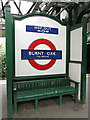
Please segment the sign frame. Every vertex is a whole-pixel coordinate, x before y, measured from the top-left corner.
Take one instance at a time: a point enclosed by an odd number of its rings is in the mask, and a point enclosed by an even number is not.
[[[80,100],[82,104],[85,104],[86,100],[86,80],[87,66],[87,58],[86,60],[87,56],[87,35],[86,37],[87,33],[87,19],[85,16],[82,20],[82,23],[75,25],[70,28],[70,33],[73,29],[74,30],[78,28],[82,27],[82,61],[71,61],[69,57],[69,59],[70,61],[68,62],[73,63],[80,64],[81,66],[81,79],[80,88],[81,86],[80,93]]]
[[[52,78],[56,77],[54,78],[59,77],[68,76],[68,69],[69,55],[68,57],[69,47],[68,43],[69,39],[69,25],[64,23],[57,18],[53,16],[44,14],[42,13],[31,13],[33,14],[29,14],[24,16],[18,17],[14,16],[13,19],[13,27],[12,25],[13,29],[13,40],[12,38],[13,42],[13,67],[12,65],[13,73],[13,80],[28,80],[29,79],[30,80],[35,79],[48,78]],[[52,19],[57,22],[63,26],[66,26],[66,73],[65,74],[61,74],[47,75],[42,75],[28,76],[24,76],[16,77],[15,74],[15,20],[16,20],[20,21],[29,17],[33,17],[31,16],[44,16],[49,18]]]

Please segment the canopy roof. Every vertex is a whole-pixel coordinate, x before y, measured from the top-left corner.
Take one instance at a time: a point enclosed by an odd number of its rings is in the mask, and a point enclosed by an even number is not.
[[[5,12],[4,7],[7,3],[8,4],[11,6],[11,13],[14,15],[18,15],[20,16],[31,13],[43,13],[47,14],[52,15],[59,18],[60,19],[66,22],[69,22],[70,25],[76,24],[80,23],[83,17],[86,16],[88,19],[89,21],[90,15],[90,0],[87,0],[84,2],[80,0],[80,3],[79,0],[74,0],[76,2],[73,2],[73,0],[5,0],[1,0],[0,5],[0,11],[1,17],[5,19]]]

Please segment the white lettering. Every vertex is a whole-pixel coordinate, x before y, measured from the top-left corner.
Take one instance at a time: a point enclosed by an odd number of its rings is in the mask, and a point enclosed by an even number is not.
[[[43,51],[39,52],[35,51],[36,52],[30,52],[29,50],[29,55],[38,55],[43,56],[44,52]]]
[[[31,52],[29,52],[29,55],[31,55]]]
[[[47,52],[47,55],[56,55],[56,52]]]
[[[47,51],[47,55],[50,55],[49,51],[48,53]]]

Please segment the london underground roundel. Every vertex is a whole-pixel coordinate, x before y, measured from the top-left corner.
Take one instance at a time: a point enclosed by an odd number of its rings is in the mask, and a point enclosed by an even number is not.
[[[21,51],[22,57],[22,59],[28,59],[31,65],[35,68],[39,70],[44,70],[48,69],[53,66],[57,58],[58,59],[62,59],[62,51],[57,51],[55,47],[49,40],[43,39],[37,39],[39,40],[35,40],[29,47],[28,50],[23,50]],[[40,59],[38,60],[43,59],[51,59],[51,60],[48,64],[42,65],[41,65],[34,61],[36,60],[33,59]],[[41,45],[39,44],[44,44],[48,46],[51,50],[34,50],[36,46]]]
[[[44,39],[40,39],[35,41],[29,46],[29,50],[34,50],[35,47],[41,44],[44,44],[50,47],[51,50],[56,50],[54,45],[49,41]],[[37,63],[33,60],[29,60],[29,61],[33,67],[39,70],[44,70],[48,69],[53,66],[56,60],[54,59],[52,59],[48,64],[42,65],[41,65]],[[41,53],[42,53],[42,52],[41,51]],[[40,53],[39,54],[40,56]]]

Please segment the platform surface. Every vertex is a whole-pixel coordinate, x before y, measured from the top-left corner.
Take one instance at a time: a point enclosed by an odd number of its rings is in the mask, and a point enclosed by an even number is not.
[[[59,98],[57,97],[53,98],[49,98],[41,100],[39,100],[38,111],[35,111],[34,106],[34,101],[22,102],[18,103],[18,112],[15,116],[13,113],[13,118],[88,118],[88,87],[90,82],[88,82],[89,79],[90,81],[90,76],[87,76],[87,88],[86,100],[86,104],[82,105],[79,101],[77,102],[79,103],[75,104],[73,98],[72,100],[72,96],[68,95],[63,96],[62,101],[62,105],[63,106],[59,107],[58,102],[59,102]],[[2,104],[0,104],[0,109],[2,106],[2,117],[4,118],[8,117],[6,116],[7,112],[7,108],[6,91],[6,81],[4,80],[5,81],[0,81],[0,90],[2,87]]]

